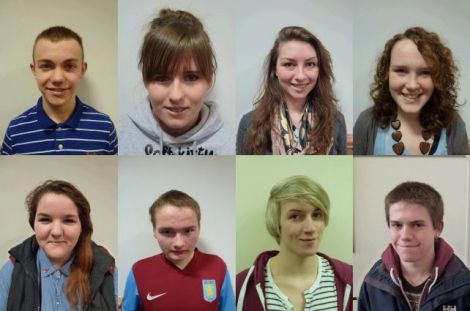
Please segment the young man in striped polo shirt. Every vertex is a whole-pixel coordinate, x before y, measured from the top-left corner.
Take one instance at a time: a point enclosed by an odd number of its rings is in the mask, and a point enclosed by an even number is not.
[[[37,82],[38,88],[42,95],[34,106],[12,120],[9,124],[0,151],[2,155],[19,154],[72,154],[76,155],[89,154],[98,154],[109,155],[117,153],[117,138],[114,125],[109,116],[96,110],[80,101],[76,94],[79,83],[87,69],[81,36],[66,27],[54,26],[43,31],[36,38],[33,49],[33,63],[29,65]]]

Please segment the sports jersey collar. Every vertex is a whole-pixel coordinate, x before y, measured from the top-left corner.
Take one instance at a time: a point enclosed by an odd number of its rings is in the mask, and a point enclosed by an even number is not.
[[[84,105],[77,96],[75,97],[76,101],[76,105],[74,110],[71,116],[68,120],[63,123],[57,123],[52,120],[47,114],[44,109],[42,104],[43,100],[42,95],[38,100],[36,105],[37,113],[37,117],[38,121],[42,128],[46,129],[47,128],[55,129],[59,127],[77,128],[84,109]]]

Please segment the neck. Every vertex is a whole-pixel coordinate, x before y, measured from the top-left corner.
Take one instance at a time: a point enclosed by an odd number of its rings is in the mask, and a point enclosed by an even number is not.
[[[175,265],[181,270],[185,269],[185,268],[191,261],[194,256],[194,250],[187,258],[181,261],[177,261],[177,262],[170,260],[172,259],[166,258],[168,259],[174,263],[174,265]]]
[[[409,127],[413,128],[417,128],[421,129],[421,124],[419,118],[419,114],[408,114],[404,113],[400,110],[398,110],[397,113],[397,119],[401,121],[401,122],[409,125]]]
[[[44,110],[50,119],[57,123],[62,123],[68,120],[72,114],[75,108],[76,104],[75,97],[74,97],[72,102],[71,103],[67,103],[63,105],[55,106],[49,104],[43,96],[43,101],[42,106]]]
[[[287,98],[285,101],[288,109],[289,111],[289,113],[297,113],[302,114],[304,111],[306,103],[306,101],[305,99],[301,100],[295,100],[291,99],[287,100]]]
[[[317,255],[309,256],[298,256],[289,252],[281,250],[272,260],[272,267],[277,275],[287,275],[293,277],[297,276],[316,275],[318,266],[318,262]]]
[[[411,285],[416,286],[421,284],[428,278],[432,271],[435,257],[433,252],[433,256],[429,256],[421,261],[419,262],[400,262],[401,267],[403,276]]]

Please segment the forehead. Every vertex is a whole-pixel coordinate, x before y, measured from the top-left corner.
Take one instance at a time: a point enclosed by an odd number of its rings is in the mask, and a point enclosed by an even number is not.
[[[311,212],[316,210],[319,209],[319,208],[312,205],[308,203],[298,200],[293,199],[295,200],[289,199],[291,200],[286,200],[280,203],[281,210],[281,214],[284,214],[293,211],[308,212],[306,213]]]
[[[36,214],[41,213],[59,217],[66,215],[74,215],[78,216],[78,209],[73,201],[68,197],[66,195],[53,193],[50,192],[45,194],[39,199]]]
[[[418,221],[432,222],[431,216],[425,206],[420,204],[402,201],[400,201],[390,205],[389,213],[390,217],[390,221],[410,222],[414,221]]]
[[[173,228],[192,226],[197,226],[198,222],[196,212],[192,208],[188,207],[178,207],[171,205],[167,204],[157,209],[154,215],[157,228],[158,227],[175,227]]]
[[[279,48],[279,58],[299,58],[308,59],[313,57],[317,57],[317,53],[313,46],[306,42],[295,40],[280,43]]]
[[[81,60],[83,56],[83,52],[81,46],[76,40],[72,39],[67,39],[54,42],[46,39],[41,39],[36,43],[33,54],[35,61],[46,61],[60,62],[68,60]]]
[[[419,52],[418,48],[414,42],[409,39],[404,39],[395,43],[391,51],[391,65],[416,66],[423,67],[427,67],[428,65],[425,60],[421,53]]]

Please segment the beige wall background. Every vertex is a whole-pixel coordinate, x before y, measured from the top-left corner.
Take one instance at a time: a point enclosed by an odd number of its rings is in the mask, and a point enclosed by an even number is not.
[[[352,189],[353,172],[352,157],[348,156],[284,157],[245,156],[237,156],[236,160],[237,182],[237,237],[236,241],[237,249],[237,272],[251,266],[259,253],[267,250],[278,249],[277,243],[268,233],[265,226],[265,209],[270,190],[274,184],[283,178],[295,175],[306,175],[321,184],[328,194],[330,199],[330,221],[324,232],[319,251],[333,257],[349,263],[353,262],[352,243],[353,221]]]
[[[427,183],[434,187],[442,196],[444,203],[444,228],[442,236],[453,248],[457,256],[470,267],[469,249],[470,243],[469,175],[469,157],[410,157],[406,158],[392,157],[355,157],[354,162],[354,214],[355,224],[354,283],[354,296],[358,295],[364,277],[373,265],[380,257],[383,251],[390,242],[388,230],[385,219],[384,200],[387,193],[400,183],[406,181],[417,181]]]
[[[117,259],[117,157],[98,156],[77,157],[73,156],[38,157],[37,156],[11,157],[0,157],[0,171],[2,177],[0,181],[0,197],[2,201],[0,216],[0,266],[9,259],[8,250],[34,233],[28,222],[28,215],[25,208],[24,200],[28,193],[47,179],[62,179],[72,183],[83,193],[90,203],[91,207],[91,215],[94,227],[93,240],[97,243],[104,246]]]
[[[32,49],[35,38],[42,30],[55,25],[62,25],[70,28],[78,33],[83,39],[85,58],[88,63],[88,70],[81,82],[77,93],[82,100],[100,111],[106,113],[116,122],[117,116],[117,0],[82,0],[78,1],[70,0],[0,0],[0,89],[2,96],[2,103],[0,107],[0,134],[2,141],[9,121],[27,109],[36,104],[40,94],[29,67],[32,60]]]

